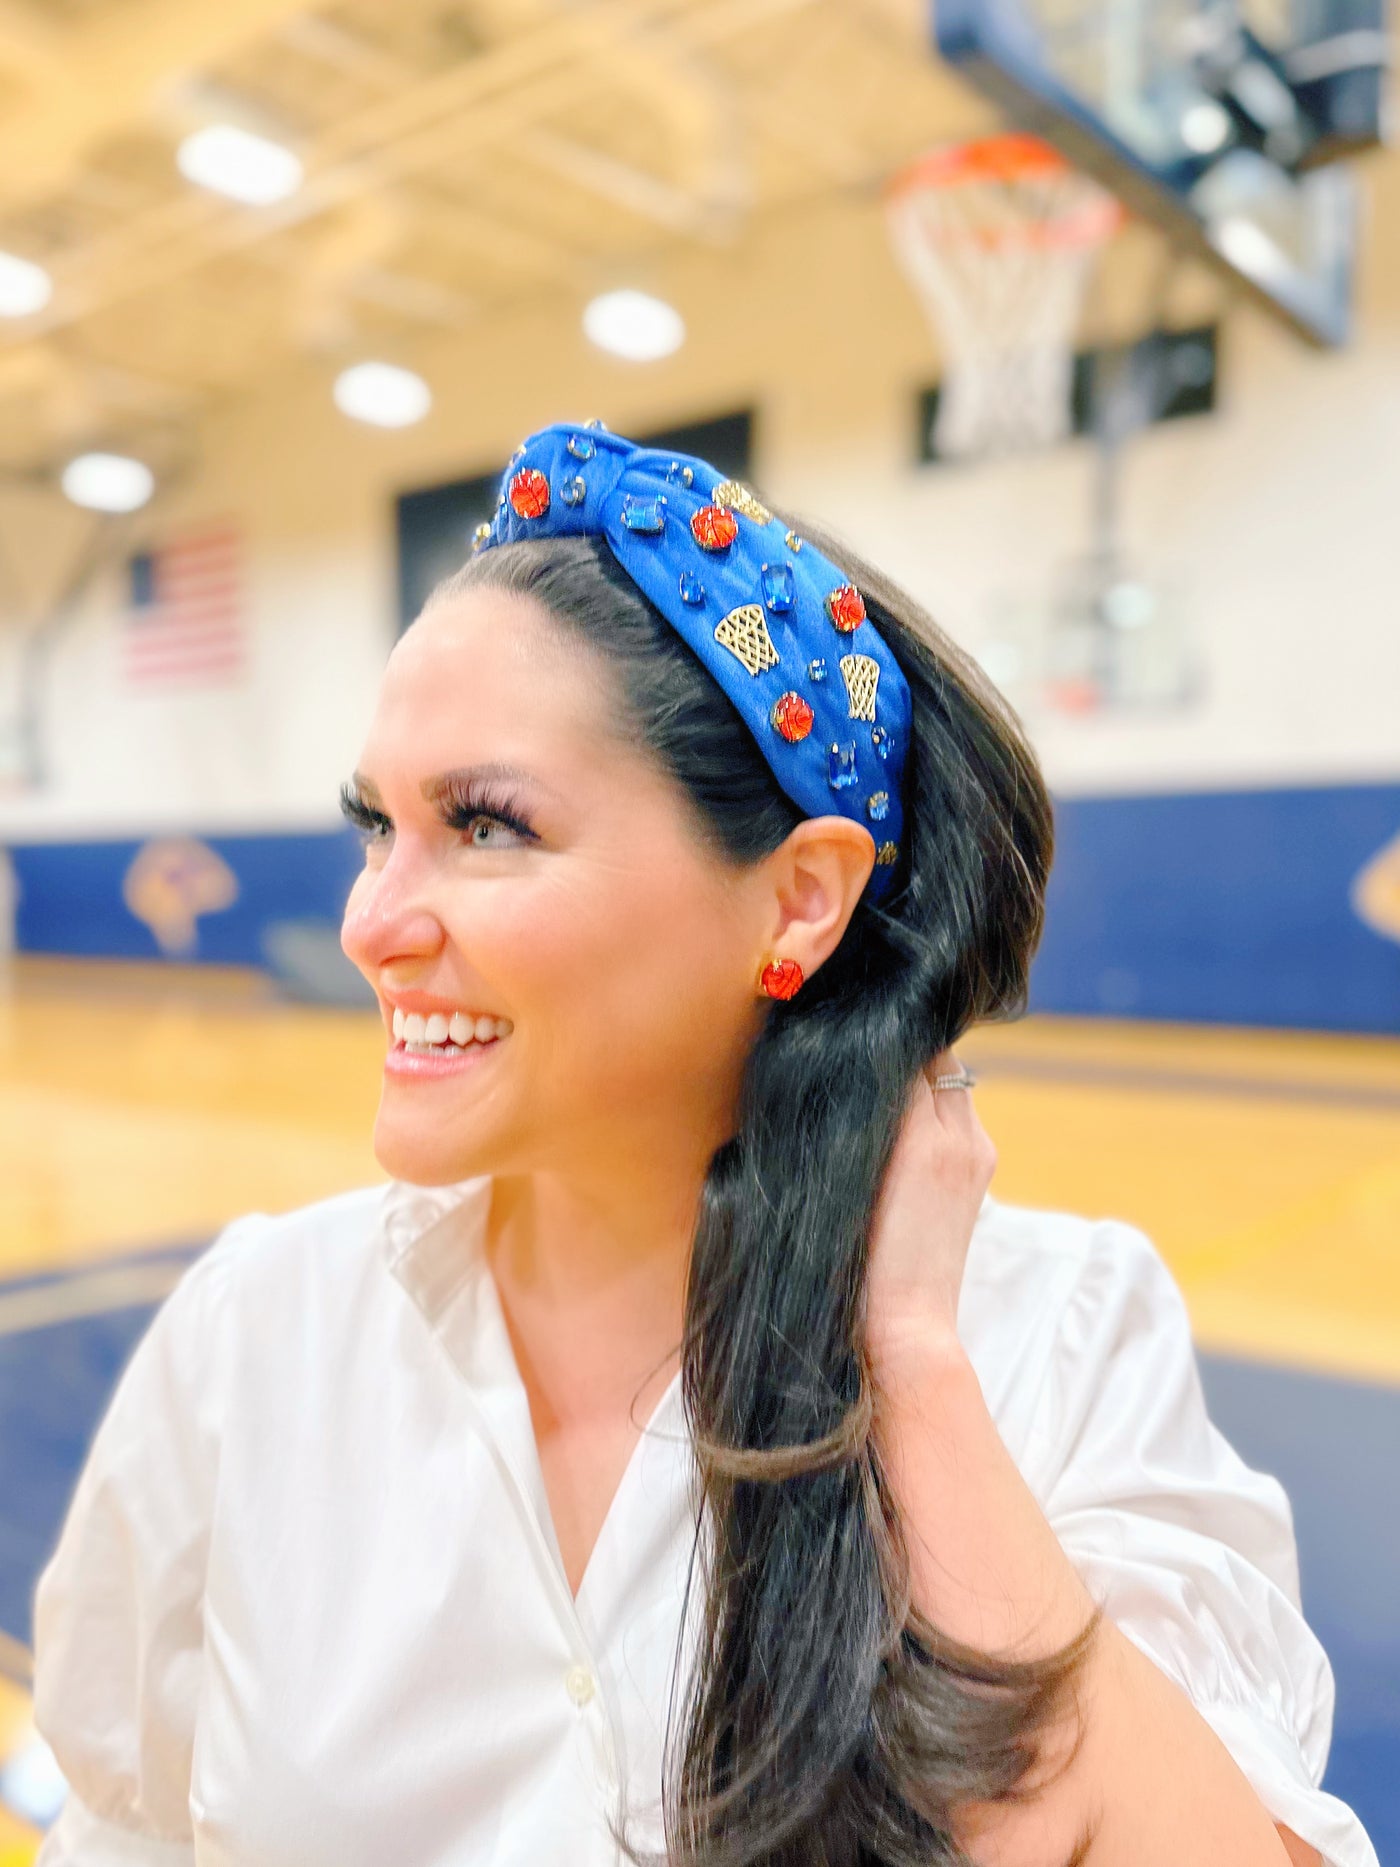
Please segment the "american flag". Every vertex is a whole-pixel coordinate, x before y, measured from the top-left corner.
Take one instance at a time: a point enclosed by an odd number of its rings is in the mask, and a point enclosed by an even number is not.
[[[236,680],[244,671],[246,651],[242,595],[241,539],[235,527],[223,525],[204,528],[175,540],[160,549],[134,554],[130,561],[130,604],[123,648],[124,672],[129,683],[140,686],[225,684]]]

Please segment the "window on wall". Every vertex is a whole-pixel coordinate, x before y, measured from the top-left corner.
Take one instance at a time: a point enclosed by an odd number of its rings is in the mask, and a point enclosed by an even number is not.
[[[400,633],[417,615],[434,587],[467,559],[476,526],[492,517],[504,463],[488,472],[401,494],[396,502]],[[753,412],[746,410],[706,420],[647,432],[633,437],[648,447],[701,456],[728,477],[747,478],[750,472]]]

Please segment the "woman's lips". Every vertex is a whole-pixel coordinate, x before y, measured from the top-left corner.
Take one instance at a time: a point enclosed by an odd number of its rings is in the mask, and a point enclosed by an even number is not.
[[[385,1058],[384,1073],[407,1078],[426,1079],[458,1075],[477,1067],[486,1057],[509,1039],[496,1038],[486,1043],[474,1042],[462,1048],[447,1046],[429,1051],[408,1050],[401,1040],[390,1047]]]

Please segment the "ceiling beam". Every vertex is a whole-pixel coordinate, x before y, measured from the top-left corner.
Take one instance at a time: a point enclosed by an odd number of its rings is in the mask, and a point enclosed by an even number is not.
[[[417,175],[431,175],[467,153],[515,149],[514,139],[577,100],[594,63],[606,74],[612,54],[648,21],[670,18],[694,50],[747,30],[764,18],[803,13],[816,0],[600,0],[595,6],[555,17],[532,33],[509,41],[446,73],[438,73],[331,126],[306,153],[307,180],[298,193],[273,207],[250,213],[199,190],[189,190],[117,226],[109,236],[55,269],[55,300],[11,341],[22,344],[112,304],[154,290],[222,255],[247,250],[369,192]]]
[[[406,197],[405,212],[416,234],[452,249],[483,255],[507,271],[540,280],[557,281],[580,268],[585,252],[526,230],[511,219],[482,210],[479,199],[466,197],[457,186],[440,175],[425,179]]]
[[[406,322],[460,324],[477,306],[413,271],[411,247],[425,222],[521,271],[594,288],[604,252],[584,241],[584,225],[559,236],[492,213],[492,164],[514,157],[533,136],[541,136],[540,154],[639,216],[684,237],[712,241],[735,237],[750,206],[744,120],[750,101],[709,61],[709,51],[768,22],[820,12],[825,0],[591,0],[460,63],[398,83],[331,124],[303,150],[307,181],[294,197],[265,210],[245,210],[202,190],[177,187],[165,201],[116,221],[102,237],[56,260],[53,303],[0,346],[12,354],[123,303],[146,300],[213,261],[242,255],[326,275],[303,300],[308,316],[354,318],[355,305],[376,305]],[[581,96],[664,99],[677,67],[692,79],[676,121],[661,129],[655,174],[562,138]],[[360,221],[392,202],[402,215],[404,242],[376,237],[373,222],[337,234],[340,216]],[[457,209],[442,192],[462,184],[464,161],[482,177],[473,201]],[[282,348],[297,348],[295,308],[289,303]],[[105,406],[133,401],[90,379]],[[61,413],[48,397],[48,428]],[[269,0],[239,0],[247,8],[271,5]]]
[[[637,109],[662,132],[657,140],[664,168],[679,189],[704,204],[712,227],[736,224],[753,206],[752,186],[737,84],[719,69],[704,47],[686,39],[686,26],[657,22],[619,47],[609,67],[609,80],[631,92]]]
[[[622,161],[596,148],[537,124],[513,152],[513,159],[540,165],[566,183],[584,189],[633,215],[654,223],[673,233],[707,242],[721,241],[733,235],[734,214],[718,210],[705,198]]]
[[[194,0],[130,0],[128,5],[99,8],[89,20],[55,34],[54,55],[26,68],[27,90],[18,106],[0,119],[0,204],[11,209],[43,198],[64,186],[93,149],[115,133],[144,118],[155,95],[172,82],[217,65],[303,9],[303,0],[225,0],[220,4],[196,4]],[[18,0],[0,0],[0,35],[8,18],[22,19]]]
[[[0,68],[31,82],[40,82],[46,77],[51,77],[60,54],[62,34],[51,22],[43,19],[36,9],[25,0],[0,0]]]

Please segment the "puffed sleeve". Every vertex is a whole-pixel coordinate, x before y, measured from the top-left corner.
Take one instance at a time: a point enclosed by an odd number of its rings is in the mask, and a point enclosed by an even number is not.
[[[67,1801],[41,1848],[35,1867],[186,1867],[195,1860],[188,1798],[201,1663],[203,1593],[226,1378],[227,1307],[234,1256],[247,1227],[265,1222],[260,1214],[230,1224],[187,1271],[158,1311],[119,1379],[80,1473],[54,1552],[39,1579],[34,1598],[34,1720],[70,1786]]]
[[[1320,1788],[1333,1730],[1334,1679],[1328,1658],[1302,1615],[1292,1512],[1279,1481],[1249,1468],[1208,1418],[1185,1303],[1151,1240],[1131,1226],[1112,1220],[1095,1225],[1081,1272],[1062,1313],[1045,1395],[1055,1446],[1041,1498],[1049,1521],[1088,1587],[1123,1634],[1182,1688],[1224,1744],[1273,1817],[1319,1851],[1328,1867],[1378,1867],[1376,1853],[1353,1811]]]

